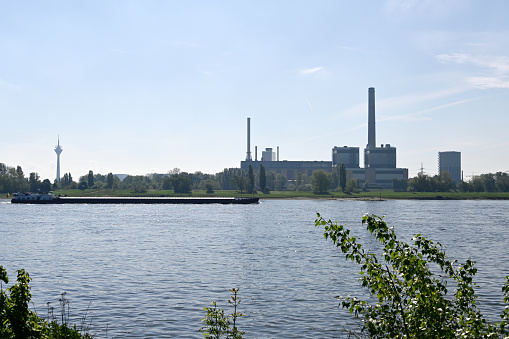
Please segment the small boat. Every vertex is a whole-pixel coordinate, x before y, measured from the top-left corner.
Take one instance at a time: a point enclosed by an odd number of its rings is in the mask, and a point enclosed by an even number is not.
[[[51,191],[46,193],[15,193],[10,203],[35,204],[251,204],[259,202],[259,197],[253,197],[240,198],[234,197],[71,197],[54,195]]]

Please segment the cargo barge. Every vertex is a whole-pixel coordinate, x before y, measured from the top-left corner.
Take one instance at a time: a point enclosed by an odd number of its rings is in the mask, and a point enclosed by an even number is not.
[[[35,204],[251,204],[259,202],[259,198],[255,197],[240,198],[234,197],[71,197],[54,195],[51,191],[48,193],[15,193],[10,203]]]

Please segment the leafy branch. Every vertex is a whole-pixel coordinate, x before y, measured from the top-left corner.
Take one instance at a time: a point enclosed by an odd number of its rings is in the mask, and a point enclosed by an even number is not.
[[[346,255],[346,259],[357,263],[361,268],[360,284],[378,299],[376,303],[371,303],[352,297],[338,297],[341,301],[341,306],[348,309],[355,317],[361,317],[363,321],[362,331],[375,338],[452,338],[459,337],[474,338],[503,336],[508,334],[507,327],[509,320],[509,306],[501,314],[502,322],[494,324],[488,323],[477,306],[476,286],[472,279],[477,272],[474,261],[468,260],[462,264],[447,258],[441,244],[432,242],[419,234],[415,235],[411,244],[398,240],[393,228],[388,227],[383,219],[374,215],[364,216],[362,221],[370,232],[383,246],[382,253],[378,255],[369,250],[365,251],[356,237],[350,235],[350,230],[330,220],[326,220],[317,214],[315,226],[324,228],[324,237],[331,240]],[[509,301],[509,275],[502,289],[506,306]],[[455,286],[453,297],[447,297],[449,281]],[[430,266],[440,269],[441,275],[434,274]]]

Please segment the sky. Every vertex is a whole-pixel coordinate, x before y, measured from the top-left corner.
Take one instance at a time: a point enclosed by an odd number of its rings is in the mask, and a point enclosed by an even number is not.
[[[42,179],[55,180],[57,159],[54,150],[59,138],[61,147],[61,174],[70,172],[74,178],[93,172],[133,174],[166,173],[175,168],[188,172],[218,173],[225,168],[239,167],[246,156],[246,118],[251,117],[251,151],[280,147],[280,160],[330,160],[333,146],[359,146],[361,153],[367,142],[367,113],[368,87],[374,87],[376,98],[376,142],[397,147],[397,167],[408,168],[410,178],[423,169],[426,174],[433,175],[438,173],[438,151],[460,151],[465,180],[476,174],[509,170],[509,19],[509,1],[431,0],[302,1],[296,0],[258,1],[166,1],[160,0],[20,1],[0,0],[0,116],[3,135],[0,139],[0,162],[12,167],[21,166],[26,175],[36,171]]]

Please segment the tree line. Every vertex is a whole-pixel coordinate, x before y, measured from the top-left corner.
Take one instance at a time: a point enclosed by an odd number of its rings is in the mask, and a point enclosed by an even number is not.
[[[262,163],[256,173],[250,164],[248,171],[237,168],[227,168],[215,174],[206,174],[199,171],[192,173],[183,172],[176,168],[164,174],[130,175],[121,180],[112,173],[104,174],[94,173],[91,169],[87,174],[80,176],[76,181],[71,173],[64,173],[59,182],[46,179],[42,180],[36,171],[26,175],[20,166],[10,167],[0,162],[0,193],[29,192],[45,192],[58,189],[115,189],[130,190],[134,193],[143,193],[149,190],[173,190],[177,193],[190,193],[194,190],[204,190],[210,194],[217,190],[237,190],[243,193],[268,193],[275,190],[310,191],[319,194],[324,194],[331,190],[346,192],[357,192],[361,189],[368,190],[369,186],[368,182],[361,183],[345,168],[344,164],[334,167],[331,172],[316,169],[310,177],[305,173],[298,172],[295,180],[289,180],[282,174],[266,170]],[[509,175],[504,172],[482,174],[474,177],[468,182],[462,181],[456,185],[448,172],[444,171],[440,174],[432,176],[421,173],[410,179],[393,179],[392,188],[398,191],[431,192],[445,192],[454,189],[464,192],[509,192]]]

